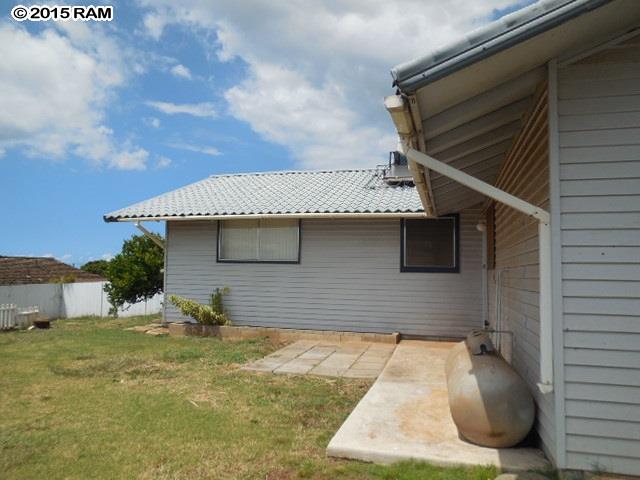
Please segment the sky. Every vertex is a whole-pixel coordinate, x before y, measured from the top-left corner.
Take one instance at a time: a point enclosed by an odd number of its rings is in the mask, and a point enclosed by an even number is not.
[[[370,167],[383,163],[396,143],[393,126],[381,100],[393,92],[389,70],[395,65],[425,54],[494,19],[530,3],[522,0],[344,0],[291,0],[284,2],[269,0],[141,0],[100,2],[115,7],[112,22],[16,22],[9,14],[16,2],[0,1],[0,255],[52,256],[77,266],[94,259],[109,258],[120,251],[123,240],[138,232],[132,224],[104,223],[103,214],[180,187],[213,174],[260,171]],[[148,229],[163,232],[163,223],[149,222]]]

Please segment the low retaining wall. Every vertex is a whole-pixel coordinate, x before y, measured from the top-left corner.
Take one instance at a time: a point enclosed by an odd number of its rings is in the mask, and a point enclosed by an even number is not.
[[[385,334],[310,330],[287,329],[239,326],[217,326],[183,323],[169,323],[169,333],[173,336],[192,336],[215,337],[230,339],[237,339],[268,338],[274,342],[305,340],[314,340],[326,342],[354,342],[358,341],[393,344],[399,343],[400,339],[400,333]]]

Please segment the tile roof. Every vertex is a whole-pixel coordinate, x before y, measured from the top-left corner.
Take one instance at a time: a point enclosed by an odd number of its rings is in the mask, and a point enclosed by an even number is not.
[[[411,185],[391,186],[383,180],[381,170],[371,169],[360,170],[300,171],[223,175],[213,176],[170,192],[110,213],[104,216],[105,221],[116,221],[126,219],[162,217],[182,217],[244,215],[330,213],[414,213],[423,211],[418,192]]]
[[[81,270],[52,258],[44,257],[22,257],[0,256],[0,285],[33,284],[38,284],[59,282],[64,277],[73,277],[75,282],[91,282],[104,281],[105,279],[98,275]]]

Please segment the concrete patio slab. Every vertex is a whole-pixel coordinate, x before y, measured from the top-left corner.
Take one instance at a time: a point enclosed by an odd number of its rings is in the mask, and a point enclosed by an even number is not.
[[[337,377],[374,379],[380,374],[395,348],[395,344],[378,344],[366,342],[337,342],[333,343],[302,340],[287,346],[263,358],[243,367],[243,369],[261,372],[271,372],[281,374],[307,374]]]
[[[495,465],[504,470],[517,471],[548,468],[549,464],[540,450],[532,448],[494,449],[477,446],[461,440],[449,412],[444,365],[448,352],[455,343],[406,340],[400,342],[381,374],[338,431],[328,445],[327,455],[381,463],[389,463],[413,459],[446,466],[455,465]],[[366,371],[363,366],[360,370],[354,366],[343,376],[351,376]]]

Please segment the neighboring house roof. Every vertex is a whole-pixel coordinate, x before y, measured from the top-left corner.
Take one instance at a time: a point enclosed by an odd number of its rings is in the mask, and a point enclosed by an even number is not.
[[[606,3],[612,0],[542,0],[499,19],[466,35],[457,41],[436,50],[427,55],[399,65],[390,70],[395,82],[405,93],[414,91],[453,72],[526,40]]]
[[[343,214],[388,213],[419,213],[423,211],[418,194],[414,186],[390,186],[382,179],[382,170],[370,169],[353,170],[313,171],[292,171],[222,175],[212,176],[201,181],[105,215],[105,221],[183,217],[205,217],[251,215]]]
[[[0,285],[29,284],[39,284],[59,282],[63,280],[69,280],[73,278],[75,282],[91,282],[104,281],[105,279],[99,275],[83,271],[67,264],[61,262],[53,258],[43,257],[22,257],[0,256]]]

